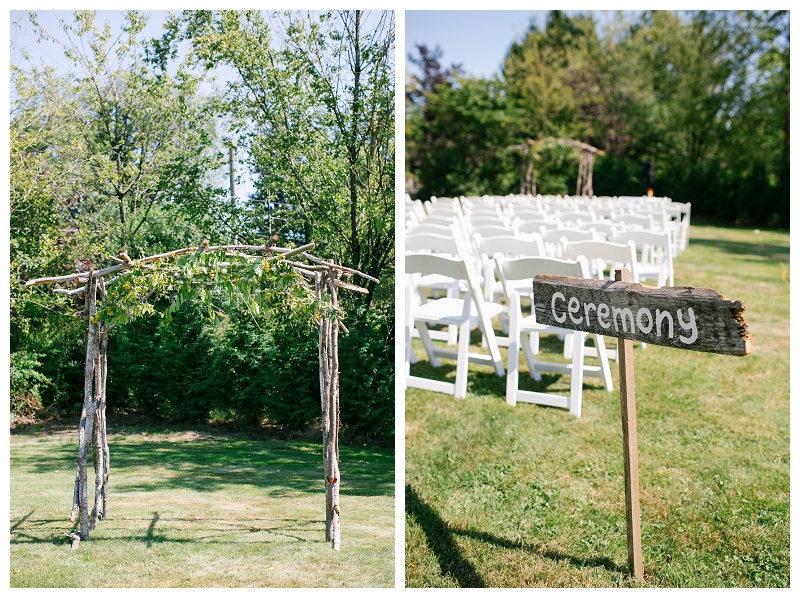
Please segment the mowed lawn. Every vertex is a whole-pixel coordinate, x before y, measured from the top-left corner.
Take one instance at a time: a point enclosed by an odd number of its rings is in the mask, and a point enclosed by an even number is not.
[[[638,427],[644,587],[789,587],[789,233],[692,226],[689,247],[676,261],[675,285],[710,287],[747,305],[745,315],[753,340],[753,354],[742,358],[661,347],[634,345]],[[406,392],[406,584],[410,587],[622,587],[639,585],[628,574],[618,370],[611,361],[615,390],[607,393],[598,379],[585,380],[582,418],[574,418],[565,410],[522,403],[512,408],[505,403],[505,382],[488,367],[471,365],[466,399],[415,389]],[[540,385],[531,381],[521,355],[523,388],[568,393],[569,378],[547,374]],[[422,362],[411,369],[414,374],[454,380],[454,362],[432,371],[417,339],[414,347]],[[561,343],[543,336],[541,359],[560,360]],[[474,334],[472,350],[480,351],[478,334]]]
[[[14,434],[11,438],[11,513],[10,578],[12,587],[307,587],[394,586],[394,451],[361,446],[341,446],[342,494],[342,551],[334,552],[325,540],[325,502],[321,442],[262,440],[237,436],[216,436],[188,431],[141,434],[110,431],[110,519],[101,522],[75,553],[64,534],[75,527],[69,522],[78,434]],[[90,467],[90,494],[95,479]]]

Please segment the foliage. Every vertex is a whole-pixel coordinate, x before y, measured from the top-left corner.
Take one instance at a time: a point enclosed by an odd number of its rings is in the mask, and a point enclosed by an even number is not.
[[[53,413],[78,408],[82,395],[86,323],[73,312],[84,308],[84,301],[23,284],[30,279],[101,268],[112,260],[128,262],[129,274],[107,277],[98,302],[97,319],[116,326],[109,333],[109,410],[144,412],[157,417],[202,420],[218,412],[243,420],[260,420],[267,414],[263,387],[252,383],[271,356],[280,372],[278,345],[269,332],[279,317],[293,319],[292,340],[315,344],[307,365],[298,362],[288,370],[297,384],[317,385],[316,323],[323,314],[338,315],[361,306],[374,311],[393,310],[394,212],[394,13],[341,12],[320,14],[236,12],[188,12],[168,20],[162,37],[145,38],[146,14],[130,10],[118,29],[102,21],[102,12],[54,13],[54,27],[33,13],[19,13],[14,26],[31,29],[36,40],[54,44],[65,56],[58,66],[38,65],[13,41],[10,143],[11,352],[40,356],[24,368],[29,389],[42,376],[53,383],[37,385],[42,407]],[[313,239],[320,254],[381,277],[381,285],[354,280],[371,290],[366,298],[343,297],[339,310],[315,297],[313,287],[278,258],[232,252],[196,251],[143,264],[135,258],[208,242],[262,244],[277,231],[280,245],[293,246]],[[255,201],[229,200],[218,183],[229,145],[257,178]],[[366,388],[392,364],[364,359],[349,364]],[[234,78],[225,94],[205,91],[216,67],[233,68]],[[313,422],[318,411],[318,389],[304,396],[305,405],[292,421]],[[387,407],[380,407],[380,418],[366,408],[361,416],[385,432]],[[366,337],[378,351],[392,344],[383,331]],[[388,388],[380,388],[369,400],[392,401]]]
[[[601,30],[591,16],[551,11],[542,30],[533,23],[524,37],[510,46],[503,66],[502,107],[484,101],[486,86],[498,86],[497,80],[478,80],[459,88],[456,67],[443,68],[440,54],[419,47],[420,58],[411,60],[424,71],[422,77],[412,78],[407,90],[407,179],[423,184],[419,196],[458,196],[479,188],[481,193],[504,194],[519,188],[514,183],[518,163],[507,159],[507,146],[558,136],[575,138],[605,151],[609,159],[597,158],[594,189],[597,195],[643,195],[648,187],[639,174],[643,163],[655,162],[656,194],[693,203],[693,216],[720,222],[788,227],[789,220],[789,16],[787,11],[716,11],[616,13]],[[538,193],[571,193],[577,169],[555,156],[539,155],[535,161]],[[496,164],[477,185],[468,164],[477,154],[483,164]],[[505,134],[464,136],[463,131],[474,131],[476,122],[490,122]]]
[[[192,240],[200,224],[210,235],[214,227],[210,206],[221,192],[206,181],[206,175],[219,165],[222,156],[214,151],[213,104],[198,97],[202,76],[192,75],[184,65],[179,65],[175,74],[156,73],[145,59],[145,42],[140,38],[148,17],[136,11],[127,11],[120,35],[113,35],[110,26],[97,23],[95,12],[76,10],[72,23],[60,19],[60,33],[50,33],[40,26],[35,12],[27,15],[40,38],[54,42],[62,48],[73,73],[63,79],[62,93],[41,104],[58,106],[68,135],[52,149],[61,161],[78,165],[70,175],[75,197],[71,215],[86,248],[114,253],[119,249],[128,250],[149,245],[160,236],[158,221],[169,221],[173,229],[171,243]],[[38,68],[32,66],[27,70],[36,75]]]
[[[504,148],[515,140],[512,135],[513,118],[506,101],[502,82],[495,80],[489,81],[455,76],[427,91],[425,85],[407,90],[407,94],[417,94],[424,97],[424,103],[410,107],[406,118],[406,140],[408,156],[408,166],[421,185],[421,194],[425,196],[474,195],[511,192],[516,178],[513,168],[513,155]]]
[[[183,253],[172,260],[165,258],[146,263],[133,262],[129,273],[119,277],[108,291],[106,300],[98,300],[98,310],[94,317],[96,322],[102,320],[111,323],[127,323],[143,316],[155,313],[155,305],[148,300],[152,295],[156,299],[167,297],[171,300],[163,315],[169,323],[173,313],[185,302],[197,299],[206,306],[208,315],[212,321],[225,315],[215,305],[215,301],[220,299],[232,309],[245,308],[256,318],[263,312],[266,318],[282,309],[289,317],[305,320],[318,321],[323,310],[327,308],[324,302],[316,300],[313,290],[300,274],[282,260],[280,255],[272,258],[250,255],[241,251],[205,251],[201,248],[191,253]]]
[[[21,417],[37,415],[42,409],[41,397],[39,391],[39,384],[53,384],[50,380],[37,370],[42,366],[39,362],[40,355],[20,351],[10,354],[10,401],[11,413]]]
[[[110,338],[108,392],[111,406],[116,410],[145,412],[158,417],[204,422],[214,412],[246,422],[259,422],[264,419],[291,429],[301,429],[318,421],[320,414],[318,331],[303,321],[289,317],[288,311],[273,319],[269,326],[245,309],[232,312],[222,326],[213,327],[204,315],[205,308],[198,301],[186,303],[174,312],[175,322],[171,326],[157,316],[144,317],[116,331]],[[344,318],[350,334],[339,333],[341,422],[355,433],[381,438],[392,437],[394,433],[394,351],[390,316],[375,309],[361,309]]]
[[[246,143],[262,202],[278,198],[299,208],[299,213],[286,224],[292,234],[302,231],[303,240],[316,242],[319,253],[378,278],[394,259],[394,61],[394,24],[392,11],[367,16],[361,11],[326,13],[317,18],[290,13],[267,18],[258,11],[185,11],[181,20],[172,20],[162,41],[160,59],[165,60],[180,39],[189,39],[198,61],[208,68],[223,64],[233,67],[239,78],[227,84],[228,109],[232,115],[234,131]],[[371,291],[364,301],[369,305],[376,283],[369,281],[357,282]]]

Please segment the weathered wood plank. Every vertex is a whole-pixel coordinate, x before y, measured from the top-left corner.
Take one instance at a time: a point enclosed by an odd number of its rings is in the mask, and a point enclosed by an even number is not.
[[[638,442],[636,414],[634,361],[632,341],[627,339],[621,339],[618,350],[619,357],[620,395],[623,447],[623,457],[625,484],[627,541],[630,572],[638,579],[643,577],[643,562],[641,540],[641,526],[638,457]],[[626,282],[630,281],[630,273],[625,267],[616,271],[616,280]]]
[[[603,335],[683,349],[740,356],[749,354],[752,350],[752,342],[743,313],[746,308],[742,301],[728,299],[713,289],[692,287],[653,287],[632,283],[543,275],[537,275],[533,282],[535,316],[539,323]]]

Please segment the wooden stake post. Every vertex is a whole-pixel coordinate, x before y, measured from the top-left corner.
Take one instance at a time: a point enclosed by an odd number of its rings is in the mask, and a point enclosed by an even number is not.
[[[638,453],[636,422],[634,373],[632,340],[705,352],[742,356],[751,353],[752,343],[743,314],[745,307],[742,301],[730,301],[712,289],[689,287],[650,287],[630,282],[629,270],[617,269],[615,281],[537,275],[534,280],[534,310],[538,323],[618,338],[621,412],[622,421],[628,557],[631,573],[640,580],[643,575],[639,494]]]

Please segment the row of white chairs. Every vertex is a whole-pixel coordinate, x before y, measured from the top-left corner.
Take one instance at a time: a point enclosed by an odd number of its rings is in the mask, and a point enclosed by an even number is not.
[[[616,234],[615,243],[594,239],[571,241],[565,238],[560,239],[561,259],[548,256],[541,238],[493,237],[478,240],[478,252],[464,238],[454,224],[447,235],[419,233],[406,236],[406,272],[411,276],[408,286],[406,323],[407,368],[417,360],[409,341],[412,336],[419,336],[433,366],[438,368],[440,356],[455,357],[457,362],[455,385],[407,376],[408,385],[448,392],[462,398],[466,392],[466,361],[492,363],[498,375],[504,375],[497,346],[509,346],[509,379],[507,383],[507,399],[510,404],[525,400],[566,407],[574,414],[580,415],[581,388],[583,375],[600,375],[610,391],[610,380],[607,364],[609,358],[616,358],[616,352],[607,350],[601,338],[595,340],[595,347],[584,347],[585,335],[578,340],[574,332],[562,330],[556,332],[565,339],[564,356],[572,361],[571,365],[547,363],[543,368],[536,365],[535,355],[538,351],[538,333],[553,331],[536,326],[533,315],[523,318],[520,309],[520,296],[532,297],[532,274],[528,277],[516,276],[519,272],[537,265],[545,273],[574,276],[603,278],[608,267],[611,279],[617,266],[630,268],[632,281],[654,280],[658,286],[674,285],[670,234],[637,230]],[[522,349],[532,377],[538,381],[540,370],[574,374],[569,399],[556,395],[545,398],[518,390],[518,351]],[[490,356],[469,353],[469,330],[480,327],[484,344],[489,350]],[[495,335],[490,321],[495,316],[499,317],[505,337]],[[435,347],[434,339],[458,346],[458,351]],[[584,357],[597,357],[602,363],[598,366],[585,366]],[[441,257],[459,262],[446,271],[441,266]],[[428,330],[433,322],[449,327],[444,331]],[[434,270],[430,264],[439,264],[439,270]],[[425,290],[434,295],[429,300]]]
[[[434,198],[429,202],[412,201],[407,197],[407,215],[406,230],[421,232],[436,226],[447,226],[456,223],[467,236],[478,233],[484,236],[507,234],[511,231],[516,236],[538,232],[540,228],[575,228],[594,231],[603,238],[610,239],[615,231],[646,230],[653,232],[670,232],[673,237],[673,258],[677,256],[687,245],[691,204],[676,204],[665,199],[636,198],[637,202],[620,203],[616,208],[603,208],[596,204],[580,208],[573,204],[550,210],[541,204],[541,197],[537,198],[535,204],[531,205],[532,198],[528,197],[528,203],[523,203],[518,197],[494,198],[488,196],[481,198]],[[587,200],[597,202],[602,200]]]

